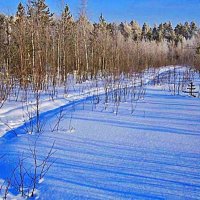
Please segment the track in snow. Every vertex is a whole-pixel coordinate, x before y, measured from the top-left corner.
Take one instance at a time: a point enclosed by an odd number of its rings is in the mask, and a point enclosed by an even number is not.
[[[138,102],[135,112],[131,116],[130,111],[130,104],[125,102],[120,105],[118,115],[114,115],[110,106],[107,111],[103,111],[104,105],[100,104],[92,111],[90,99],[77,101],[74,112],[74,105],[67,105],[65,108],[67,114],[61,125],[63,129],[58,132],[52,133],[48,127],[49,122],[51,124],[55,123],[55,113],[50,112],[43,115],[48,119],[45,131],[40,137],[38,147],[38,153],[42,156],[44,152],[48,150],[55,139],[56,143],[56,152],[54,156],[57,158],[56,163],[52,166],[43,183],[39,185],[40,196],[39,199],[149,199],[200,199],[200,132],[200,101],[196,98],[177,96],[173,96],[166,91],[163,91],[161,87],[147,86],[147,91],[145,99]],[[28,155],[28,145],[35,136],[31,135],[21,135],[21,137],[8,137],[9,133],[5,137],[0,139],[0,152],[7,155],[6,161],[0,163],[0,178],[5,178],[11,169],[15,166],[18,156],[23,152]],[[75,129],[74,133],[67,132],[70,120],[72,114],[72,125]]]

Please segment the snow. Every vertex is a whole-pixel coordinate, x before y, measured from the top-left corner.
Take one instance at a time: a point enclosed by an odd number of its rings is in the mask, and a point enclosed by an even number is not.
[[[38,183],[40,184],[44,182],[44,178],[41,178]]]
[[[96,83],[98,87],[98,94],[104,93],[104,89],[102,85],[103,80],[93,81],[87,81],[81,84],[76,84],[74,80],[69,79],[70,84],[67,95],[62,87],[58,89],[58,93],[52,101],[50,97],[50,93],[41,93],[40,104],[40,113],[42,113],[59,108],[73,101],[84,99],[93,95],[97,93],[96,87]],[[21,125],[25,121],[29,119],[26,115],[26,111],[27,107],[31,110],[35,103],[35,99],[31,92],[28,96],[28,102],[24,102],[23,99],[24,93],[21,94],[21,99],[16,100],[17,98],[14,94],[9,101],[6,101],[5,105],[0,110],[0,137],[4,135],[7,132]],[[150,73],[149,69],[143,76],[143,81],[145,85],[150,81],[154,79],[156,75],[160,74],[166,71],[166,70],[170,70],[174,69],[174,66],[167,67],[162,67]],[[175,67],[180,69],[180,66]]]
[[[42,160],[55,140],[54,153],[51,158],[55,161],[44,178],[40,179],[35,198],[40,199],[129,199],[200,199],[200,132],[200,100],[181,93],[181,95],[173,95],[167,89],[167,85],[152,85],[151,80],[156,76],[146,73],[143,78],[146,84],[145,89],[146,93],[145,98],[135,102],[135,110],[131,115],[131,99],[121,102],[117,114],[113,103],[109,102],[105,110],[103,90],[100,84],[100,103],[95,106],[91,104],[91,97],[95,92],[94,88],[86,89],[79,94],[78,89],[64,97],[59,91],[58,99],[51,101],[42,96],[41,117],[46,124],[38,139],[37,150],[38,159]],[[38,136],[34,134],[22,134],[17,138],[9,131],[5,133],[6,128],[2,125],[0,131],[4,133],[0,140],[0,156],[5,154],[0,163],[0,179],[6,180],[18,161],[19,157],[23,154],[26,159],[26,166],[31,166],[33,162],[31,158],[29,147]],[[24,133],[23,114],[18,115],[21,106],[14,102],[7,102],[1,111],[0,116],[9,121],[18,133]],[[58,131],[52,132],[50,127],[55,125],[60,109],[61,105],[65,114]],[[167,70],[173,70],[173,66],[156,71],[164,76]],[[12,199],[21,197],[11,188],[10,194]],[[187,68],[176,67],[182,72]],[[196,79],[194,83],[198,85],[200,80]]]

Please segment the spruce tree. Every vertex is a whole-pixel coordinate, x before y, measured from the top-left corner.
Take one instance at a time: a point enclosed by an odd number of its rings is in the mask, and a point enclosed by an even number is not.
[[[136,21],[131,21],[130,24],[131,27],[133,40],[135,40],[136,41],[141,39],[141,35],[142,31],[140,27]]]
[[[172,24],[171,22],[167,23],[164,23],[163,26],[163,35],[164,39],[168,42],[172,42],[175,38],[175,34],[173,29]]]
[[[149,27],[145,22],[142,27],[142,35],[141,33],[142,38],[141,39],[146,41],[148,38],[147,39],[147,34],[149,30]]]
[[[190,35],[190,39],[193,37],[197,36],[198,32],[198,30],[197,26],[195,22],[191,22],[190,25],[190,31],[189,29]]]
[[[15,20],[22,19],[25,15],[25,9],[21,2],[20,2],[17,9],[16,16],[17,19]]]
[[[182,34],[185,38],[187,40],[191,38],[190,31],[190,24],[187,22],[185,22],[184,26],[182,28]]]
[[[27,21],[25,9],[21,2],[20,2],[17,9],[16,15],[16,19],[13,25],[12,37],[15,38],[16,49],[15,58],[14,57],[15,61],[16,67],[19,73],[20,82],[25,88],[27,85],[28,76],[30,69],[29,71],[28,61],[27,63],[28,58],[27,51],[29,45],[28,42],[27,25]]]
[[[51,66],[52,68],[57,67],[57,63],[49,50],[54,43],[51,41],[51,37],[50,33],[53,25],[53,13],[51,13],[48,7],[45,2],[45,0],[33,0],[28,7],[28,19],[30,26],[31,32],[30,30],[31,45],[31,49],[30,49],[32,60],[32,68],[33,78],[36,83],[36,87],[41,89],[42,85],[42,82],[46,79],[42,76],[45,76],[45,72],[49,71],[48,66],[48,59],[52,65]],[[51,69],[51,71],[56,71],[52,69]]]
[[[152,28],[149,28],[146,35],[147,40],[152,41],[153,37],[152,30]]]
[[[106,26],[107,23],[106,22],[105,17],[104,19],[102,12],[99,18],[99,24],[102,26]]]
[[[158,41],[158,30],[157,25],[154,25],[154,27],[152,31],[152,39],[156,41]]]
[[[125,23],[121,23],[119,26],[120,31],[121,33],[124,37],[126,39],[130,38],[131,34],[132,30],[131,32],[131,26],[130,28],[129,24]]]
[[[64,73],[62,73],[63,80],[64,80],[66,75],[66,71],[70,71],[73,69],[72,64],[73,66],[73,61],[69,58],[72,57],[74,50],[74,45],[75,39],[73,34],[74,22],[73,18],[68,5],[66,5],[64,11],[62,12],[60,24],[61,27],[58,29],[57,33],[58,35],[60,31],[61,37],[61,48],[62,54],[61,61],[62,65],[64,68]]]
[[[160,42],[164,39],[163,32],[164,34],[164,27],[162,23],[158,26],[157,33],[157,41]]]

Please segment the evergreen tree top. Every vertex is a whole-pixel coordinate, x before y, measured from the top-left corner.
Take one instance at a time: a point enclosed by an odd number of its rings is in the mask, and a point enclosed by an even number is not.
[[[71,13],[68,5],[66,5],[64,10],[62,14],[62,19],[65,21],[70,22],[68,21],[73,21],[72,14]]]
[[[99,18],[99,23],[102,24],[106,24],[106,22],[105,17],[104,19],[102,12]]]
[[[52,21],[52,18],[54,14],[50,12],[50,10],[48,6],[46,5],[45,0],[32,0],[28,8],[28,15],[33,17],[33,16],[40,20],[41,22],[42,20],[45,24],[45,22],[49,22]]]
[[[25,16],[25,9],[22,3],[20,2],[17,9],[16,16],[17,18],[21,18],[21,17]]]

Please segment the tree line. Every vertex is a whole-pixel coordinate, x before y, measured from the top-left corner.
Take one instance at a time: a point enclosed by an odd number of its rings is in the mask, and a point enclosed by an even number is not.
[[[26,88],[32,83],[36,89],[42,89],[50,84],[56,85],[65,82],[68,73],[75,74],[80,81],[90,78],[94,78],[98,75],[106,76],[108,74],[118,75],[122,73],[133,73],[144,69],[147,67],[154,67],[179,64],[185,65],[189,65],[198,67],[200,62],[199,58],[198,37],[198,27],[194,22],[176,25],[174,29],[170,22],[163,23],[158,26],[150,27],[146,22],[141,28],[136,21],[120,24],[107,22],[101,13],[98,23],[93,23],[88,20],[86,12],[85,5],[83,5],[77,21],[73,17],[67,4],[63,10],[61,16],[57,17],[52,13],[44,0],[32,0],[25,6],[21,3],[19,3],[16,14],[11,17],[0,13],[0,77],[2,82],[10,85],[17,81],[22,88]]]

